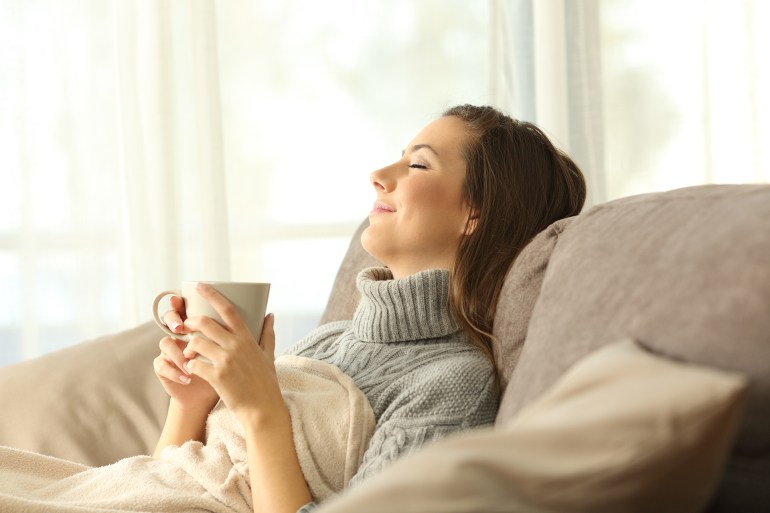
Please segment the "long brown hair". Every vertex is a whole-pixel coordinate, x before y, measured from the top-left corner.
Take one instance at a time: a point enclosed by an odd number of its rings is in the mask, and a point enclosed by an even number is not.
[[[492,327],[498,299],[506,275],[516,256],[535,235],[557,220],[578,214],[582,209],[586,195],[586,185],[582,172],[566,154],[554,146],[541,129],[531,123],[515,120],[488,106],[459,105],[446,110],[442,116],[455,116],[464,121],[468,134],[462,153],[467,165],[463,194],[471,211],[467,232],[459,243],[451,279],[450,306],[455,316],[472,339],[490,358],[494,360]]]

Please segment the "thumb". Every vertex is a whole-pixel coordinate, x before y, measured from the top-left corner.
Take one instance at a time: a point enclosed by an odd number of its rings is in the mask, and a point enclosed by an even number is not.
[[[265,317],[260,338],[259,345],[271,361],[275,359],[275,342],[274,319],[274,314],[270,313]]]

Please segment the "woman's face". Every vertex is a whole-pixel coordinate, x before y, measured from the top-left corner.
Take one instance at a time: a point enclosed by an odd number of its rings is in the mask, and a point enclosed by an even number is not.
[[[428,125],[409,143],[400,160],[371,174],[370,179],[376,193],[376,199],[369,217],[370,225],[362,234],[361,241],[365,250],[389,267],[396,278],[432,268],[451,269],[459,241],[465,230],[470,208],[463,201],[462,190],[466,172],[466,164],[461,154],[466,135],[464,122],[456,117],[449,116],[439,118]]]

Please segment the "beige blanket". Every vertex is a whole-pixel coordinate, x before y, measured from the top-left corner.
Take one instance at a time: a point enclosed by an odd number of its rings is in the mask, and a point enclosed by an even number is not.
[[[158,461],[146,455],[127,458],[108,466],[91,468],[72,462],[11,448],[0,447],[0,511],[5,512],[165,512],[252,512],[252,505],[245,440],[238,420],[220,403],[209,416],[206,443],[188,442],[179,447],[166,447]],[[295,445],[305,478],[315,499],[321,500],[342,490],[359,466],[374,428],[374,415],[366,398],[349,377],[334,366],[302,357],[284,356],[275,361],[278,377],[291,416]]]

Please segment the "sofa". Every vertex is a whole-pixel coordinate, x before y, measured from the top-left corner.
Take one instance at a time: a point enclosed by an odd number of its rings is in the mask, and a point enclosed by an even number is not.
[[[532,239],[515,261],[505,279],[495,317],[495,361],[503,397],[495,425],[451,436],[407,455],[374,478],[335,497],[318,508],[321,513],[349,513],[361,511],[437,512],[516,511],[667,512],[770,512],[770,184],[706,185],[627,197],[589,208],[577,216],[557,221]],[[0,369],[0,443],[92,465],[108,464],[127,456],[152,453],[164,419],[167,400],[151,369],[162,333],[152,322]],[[358,238],[366,222],[357,231],[340,266],[321,323],[351,317],[357,301],[354,277],[360,269],[379,264],[363,251]]]

